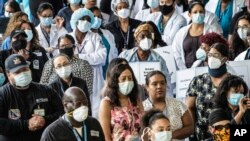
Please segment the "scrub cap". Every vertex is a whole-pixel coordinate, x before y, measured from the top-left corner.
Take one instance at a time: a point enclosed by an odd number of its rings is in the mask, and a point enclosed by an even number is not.
[[[75,29],[77,25],[77,23],[79,20],[80,19],[85,16],[89,16],[91,20],[91,26],[94,22],[94,14],[89,10],[85,8],[80,8],[77,10],[72,14],[70,22],[72,30],[73,29]]]
[[[118,4],[124,2],[128,4],[129,6],[129,10],[131,8],[132,0],[112,0],[111,3],[111,9],[115,14],[116,12],[115,11]]]
[[[154,31],[153,27],[149,24],[141,24],[143,25],[139,25],[136,29],[134,33],[134,37],[137,38],[138,35],[143,31],[149,31],[150,33],[154,33]]]

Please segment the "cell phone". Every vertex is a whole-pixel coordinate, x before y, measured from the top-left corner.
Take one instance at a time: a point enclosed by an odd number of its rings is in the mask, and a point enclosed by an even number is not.
[[[248,91],[245,97],[248,98],[250,98],[250,90],[248,88]],[[247,101],[246,99],[243,103],[243,104],[247,104],[248,99]]]

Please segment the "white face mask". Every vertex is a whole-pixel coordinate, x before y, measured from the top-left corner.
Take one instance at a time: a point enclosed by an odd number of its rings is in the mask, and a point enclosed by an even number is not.
[[[159,132],[155,133],[155,141],[170,141],[172,138],[172,132],[170,131],[161,131],[163,132]]]
[[[12,17],[13,15],[14,14],[6,11],[5,11],[4,15],[6,16],[4,17]]]
[[[78,23],[77,27],[79,30],[80,31],[83,33],[84,33],[90,30],[91,28],[91,23],[86,20],[79,20]]]
[[[128,18],[130,13],[129,9],[125,8],[122,9],[117,12],[117,13],[119,17],[124,19]]]
[[[145,39],[142,39],[139,43],[140,48],[145,51],[146,51],[150,49],[152,45],[152,39],[147,38],[143,38]]]
[[[88,116],[88,107],[86,106],[82,106],[78,108],[73,111],[73,117],[76,121],[81,122],[83,122]]]
[[[24,71],[26,72],[22,72],[14,77],[15,83],[16,86],[23,87],[28,86],[31,82],[32,80],[31,71]]]
[[[222,64],[220,59],[213,57],[209,57],[208,60],[208,65],[210,69],[218,69],[221,65]]]
[[[203,62],[206,58],[206,53],[204,49],[200,48],[196,51],[196,56],[197,60],[202,60]]]
[[[134,86],[134,82],[132,81],[127,81],[125,82],[119,83],[119,91],[124,95],[128,95],[132,90]]]
[[[56,69],[56,73],[60,76],[58,77],[64,78],[68,78],[70,75],[72,71],[70,64],[69,66],[62,67],[58,69]]]
[[[27,37],[26,39],[28,43],[29,42],[31,41],[33,37],[33,33],[32,30],[26,29],[23,31],[26,33]]]
[[[237,32],[239,36],[242,40],[246,40],[247,38],[247,34],[248,28],[239,28],[238,27]]]

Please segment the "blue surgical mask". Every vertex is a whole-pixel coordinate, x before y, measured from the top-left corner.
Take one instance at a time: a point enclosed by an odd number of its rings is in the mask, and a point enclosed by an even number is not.
[[[100,28],[100,27],[102,23],[102,19],[101,19],[97,17],[95,17],[94,23],[91,27],[92,29],[96,29]]]
[[[236,106],[238,106],[240,101],[240,99],[244,97],[244,95],[240,93],[232,93],[228,99],[228,101],[231,105]]]
[[[203,62],[206,58],[206,53],[204,49],[199,48],[196,52],[196,56],[197,60],[202,60]]]
[[[26,40],[28,41],[26,42],[30,42],[33,38],[33,34],[32,30],[26,29],[23,31],[25,32],[27,36]]]
[[[41,25],[46,26],[50,26],[51,25],[53,21],[53,17],[41,17],[40,20]]]
[[[132,90],[134,86],[134,82],[132,81],[127,81],[125,82],[119,83],[119,91],[124,95],[128,95]]]
[[[172,132],[170,131],[163,131],[155,133],[155,141],[170,141],[172,138]]]
[[[75,5],[79,5],[81,1],[82,0],[69,0],[69,3]]]
[[[6,79],[4,73],[0,73],[0,86],[2,86]]]
[[[84,33],[90,30],[91,28],[91,23],[86,20],[79,20],[78,23],[77,27],[79,30],[80,31],[83,33]]]
[[[150,8],[157,8],[159,5],[159,0],[147,0],[147,3]]]
[[[14,77],[15,83],[16,86],[23,87],[28,86],[31,82],[32,80],[31,71],[24,71],[26,72],[22,72]]]
[[[203,24],[204,23],[205,15],[202,13],[195,13],[197,14],[193,14],[192,17],[192,22],[198,24]]]
[[[247,36],[248,28],[239,28],[238,27],[237,32],[239,36],[242,40],[246,40],[247,38]]]

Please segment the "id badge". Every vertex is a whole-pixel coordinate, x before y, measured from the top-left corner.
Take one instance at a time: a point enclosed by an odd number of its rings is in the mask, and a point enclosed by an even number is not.
[[[34,114],[41,116],[45,116],[45,110],[43,109],[35,109],[34,112]]]

